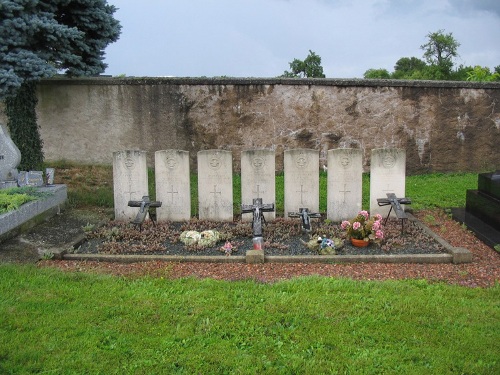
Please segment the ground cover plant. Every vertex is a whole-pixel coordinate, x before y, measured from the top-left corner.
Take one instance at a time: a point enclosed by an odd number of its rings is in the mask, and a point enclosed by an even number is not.
[[[210,374],[233,373],[249,374],[262,373],[287,374],[353,373],[374,374],[494,374],[500,370],[498,342],[500,338],[499,316],[500,287],[472,289],[419,280],[375,282],[317,277],[298,278],[271,284],[258,283],[251,280],[232,282],[190,278],[170,279],[168,265],[155,277],[127,278],[77,272],[71,273],[31,266],[0,265],[0,373],[93,373],[112,374],[151,373]]]
[[[33,187],[24,187],[20,188],[12,188],[4,189],[0,190],[0,214],[1,214],[18,209],[20,206],[28,202],[36,200],[44,196],[45,194],[38,191]]]

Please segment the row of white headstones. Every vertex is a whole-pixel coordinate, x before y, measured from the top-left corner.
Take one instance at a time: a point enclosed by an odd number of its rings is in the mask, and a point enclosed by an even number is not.
[[[223,150],[205,150],[197,152],[198,186],[198,219],[218,221],[233,221],[233,187],[232,152]],[[335,222],[352,219],[362,208],[362,150],[349,148],[328,150],[327,161],[327,218]],[[191,219],[191,195],[189,157],[189,151],[171,149],[155,151],[155,171],[156,201],[162,202],[161,207],[157,208],[157,221],[183,221]],[[284,151],[284,208],[285,214],[306,208],[312,213],[318,213],[320,200],[319,171],[319,151],[311,149],[293,149]],[[129,207],[129,201],[139,201],[148,194],[148,178],[145,151],[127,150],[113,153],[114,206],[116,220],[132,220],[138,212],[137,207]],[[386,198],[387,193],[394,193],[398,197],[405,197],[405,180],[406,152],[402,148],[372,149],[370,168],[370,214],[387,215],[390,206],[379,207],[376,198]],[[261,198],[263,204],[276,203],[275,151],[266,149],[241,151],[241,203],[251,205],[254,198]],[[275,212],[265,212],[266,219],[275,219]],[[252,214],[245,214],[243,219],[252,220]]]

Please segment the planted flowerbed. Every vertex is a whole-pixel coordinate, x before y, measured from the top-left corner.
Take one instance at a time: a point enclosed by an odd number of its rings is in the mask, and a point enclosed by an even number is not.
[[[85,242],[73,251],[80,254],[155,255],[201,255],[205,256],[228,255],[245,255],[246,251],[252,249],[252,232],[251,223],[238,221],[227,223],[215,222],[192,219],[188,222],[180,223],[168,222],[155,225],[147,221],[140,230],[135,226],[125,222],[111,221],[99,228],[87,231]],[[303,233],[299,221],[278,218],[264,226],[263,248],[266,255],[322,255],[321,245],[322,239],[331,239],[335,244],[334,252],[328,254],[346,255],[442,254],[448,252],[434,237],[430,236],[418,221],[409,220],[405,225],[403,233],[400,220],[391,219],[383,226],[384,238],[378,243],[370,243],[368,247],[360,248],[352,246],[341,224],[322,219],[314,220],[311,233]]]

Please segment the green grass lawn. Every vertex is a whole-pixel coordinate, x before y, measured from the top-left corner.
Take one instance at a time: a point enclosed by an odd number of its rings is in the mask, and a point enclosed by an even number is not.
[[[0,266],[0,373],[13,374],[376,374],[500,374],[500,285],[484,289],[455,286],[418,280],[375,282],[322,277],[305,277],[269,284],[249,280],[233,282],[204,279],[169,279],[169,265],[165,264],[164,277],[144,277],[130,278],[6,264]],[[433,174],[407,177],[407,195],[414,200],[413,208],[465,206],[465,190],[477,188],[477,174]],[[69,191],[75,204],[110,205],[111,186],[94,181],[91,187],[79,183]],[[368,206],[369,179],[367,175],[363,176],[364,208]],[[321,174],[322,197],[326,197],[326,175]],[[282,208],[283,196],[277,193],[277,206]],[[277,190],[282,189],[282,176],[277,176]],[[90,178],[81,173],[77,177],[85,182]],[[235,210],[240,203],[235,192]]]
[[[66,273],[51,269],[38,269],[33,266],[0,265],[0,373],[15,374],[45,373],[56,374],[355,374],[494,374],[500,372],[500,287],[473,289],[423,281],[366,282],[318,277],[308,277],[268,284],[246,281],[230,282],[207,279],[169,279],[167,265],[164,278],[129,278],[79,273]]]

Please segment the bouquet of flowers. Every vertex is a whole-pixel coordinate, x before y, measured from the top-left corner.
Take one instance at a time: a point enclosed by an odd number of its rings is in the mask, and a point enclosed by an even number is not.
[[[380,242],[384,238],[384,234],[382,230],[382,216],[378,214],[370,218],[369,213],[363,210],[359,212],[357,216],[353,219],[349,221],[346,220],[341,223],[341,228],[346,231],[347,236],[350,238],[362,240],[372,242]]]

